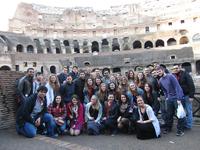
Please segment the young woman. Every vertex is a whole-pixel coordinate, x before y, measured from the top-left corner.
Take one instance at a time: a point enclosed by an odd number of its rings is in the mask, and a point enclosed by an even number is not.
[[[137,86],[134,82],[130,82],[132,83],[129,83],[129,87],[127,92],[126,93],[131,103],[131,105],[137,105],[136,98],[136,96],[141,95],[143,95],[144,92],[141,88],[137,87]]]
[[[102,129],[104,130],[108,129],[107,130],[111,131],[112,135],[116,134],[117,130],[117,126],[118,110],[118,106],[114,99],[115,99],[113,94],[111,93],[108,94],[107,102],[105,102],[103,116],[101,124],[102,122]]]
[[[67,116],[70,122],[70,134],[73,135],[79,135],[82,129],[84,121],[84,111],[83,106],[78,99],[77,95],[73,95],[72,97],[72,101],[71,102],[67,104]]]
[[[139,88],[140,88],[144,90],[144,86],[147,81],[146,80],[145,76],[143,72],[138,72],[137,76],[136,77],[135,82]]]
[[[157,116],[160,106],[159,102],[157,98],[158,98],[157,95],[157,93],[152,90],[152,86],[148,83],[146,83],[144,87],[144,92],[143,97],[145,104],[146,104],[150,105],[153,109],[156,116]]]
[[[136,126],[136,130],[137,138],[140,139],[147,139],[156,138],[160,137],[160,126],[158,120],[154,114],[153,110],[152,109],[150,105],[145,104],[143,98],[140,96],[137,97],[138,110],[139,116],[139,120],[137,122]]]
[[[102,106],[103,108],[104,106],[104,104],[107,99],[107,93],[108,95],[107,90],[107,88],[105,83],[101,83],[99,91],[96,93],[96,95],[98,98]]]
[[[65,132],[66,126],[66,107],[63,100],[61,99],[61,95],[56,95],[52,104],[50,104],[48,108],[48,112],[53,115],[56,125],[58,134],[63,134]]]
[[[130,102],[126,94],[124,93],[122,93],[121,96],[121,98],[119,102],[119,116],[117,120],[117,122],[118,128],[123,130],[130,131],[130,127],[131,123],[130,119],[132,115],[133,111],[133,109],[131,107]]]
[[[127,74],[128,80],[129,83],[134,82],[135,82],[135,74],[133,70],[129,70]]]
[[[86,105],[85,115],[87,124],[87,131],[89,135],[98,135],[100,132],[100,120],[102,116],[102,107],[99,101],[99,100],[96,95],[93,95],[91,98],[90,102]]]
[[[119,87],[121,92],[121,93],[129,91],[128,90],[128,80],[126,76],[122,76],[121,79]]]
[[[60,87],[59,81],[56,75],[54,74],[53,74],[49,76],[49,79],[47,84],[46,85],[46,86],[48,90],[48,91],[46,95],[47,101],[47,107],[52,103],[53,103],[54,98],[57,93],[59,93]]]
[[[95,88],[95,94],[98,90],[99,91],[100,86],[102,82],[101,78],[100,77],[96,77],[95,80],[95,86],[94,90]]]
[[[85,86],[83,90],[84,96],[84,103],[85,105],[90,102],[90,100],[93,94],[94,95],[95,94],[95,90],[94,83],[92,78],[88,78],[86,81]]]
[[[112,82],[108,84],[108,92],[113,94],[116,102],[118,103],[119,99],[120,99],[120,95],[121,95],[120,91],[116,84],[113,82]]]

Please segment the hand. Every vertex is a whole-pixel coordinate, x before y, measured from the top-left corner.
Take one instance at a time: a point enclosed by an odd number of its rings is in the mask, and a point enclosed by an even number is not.
[[[41,118],[38,118],[35,122],[35,126],[37,127],[40,126]]]
[[[159,96],[157,99],[160,103],[161,99]]]
[[[106,117],[104,117],[103,120],[106,120]]]
[[[181,101],[179,100],[177,100],[177,104],[180,105],[181,103]]]
[[[194,98],[189,98],[189,101],[192,102],[193,102]]]
[[[141,120],[139,120],[136,122],[144,124],[143,123],[145,122]]]

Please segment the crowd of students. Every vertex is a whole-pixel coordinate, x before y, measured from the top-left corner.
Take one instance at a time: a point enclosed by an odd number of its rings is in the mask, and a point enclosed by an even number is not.
[[[109,134],[114,135],[119,132],[132,133],[136,133],[137,138],[144,139],[157,138],[161,136],[161,133],[166,134],[172,130],[173,122],[173,117],[179,104],[185,108],[187,116],[183,118],[178,118],[177,129],[176,136],[182,136],[185,129],[191,129],[193,121],[192,110],[192,102],[194,95],[195,89],[193,81],[190,75],[185,71],[181,70],[180,65],[174,65],[171,73],[165,68],[156,64],[156,65],[144,68],[144,70],[139,72],[129,70],[123,75],[119,73],[111,74],[108,68],[102,70],[96,69],[92,72],[85,70],[79,70],[77,66],[73,67],[71,73],[65,66],[60,74],[50,74],[47,81],[41,72],[37,72],[34,76],[34,68],[29,68],[25,76],[18,80],[17,88],[19,107],[17,112],[16,125],[17,132],[27,137],[33,137],[38,133],[46,135],[50,137],[56,137],[63,134],[78,135],[84,132],[90,135]],[[159,112],[161,112],[162,125],[158,120],[157,117]],[[163,128],[162,133],[160,128],[161,124]]]

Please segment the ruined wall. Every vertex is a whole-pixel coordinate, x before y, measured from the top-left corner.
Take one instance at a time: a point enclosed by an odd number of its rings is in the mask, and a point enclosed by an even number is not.
[[[16,110],[15,95],[15,83],[16,79],[22,76],[23,76],[23,74],[19,72],[9,71],[0,71],[0,129],[4,129],[12,127],[16,126],[15,125],[15,114]]]

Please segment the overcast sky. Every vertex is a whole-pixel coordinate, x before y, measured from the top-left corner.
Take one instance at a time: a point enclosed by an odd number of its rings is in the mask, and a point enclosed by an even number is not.
[[[1,19],[0,27],[0,31],[4,31],[8,30],[8,19],[12,18],[14,14],[18,4],[21,2],[34,3],[38,4],[42,4],[50,6],[65,7],[74,7],[79,6],[88,7],[86,6],[92,7],[95,9],[106,9],[112,6],[124,4],[128,4],[137,2],[139,0],[6,0],[2,2],[0,6],[0,21]]]

